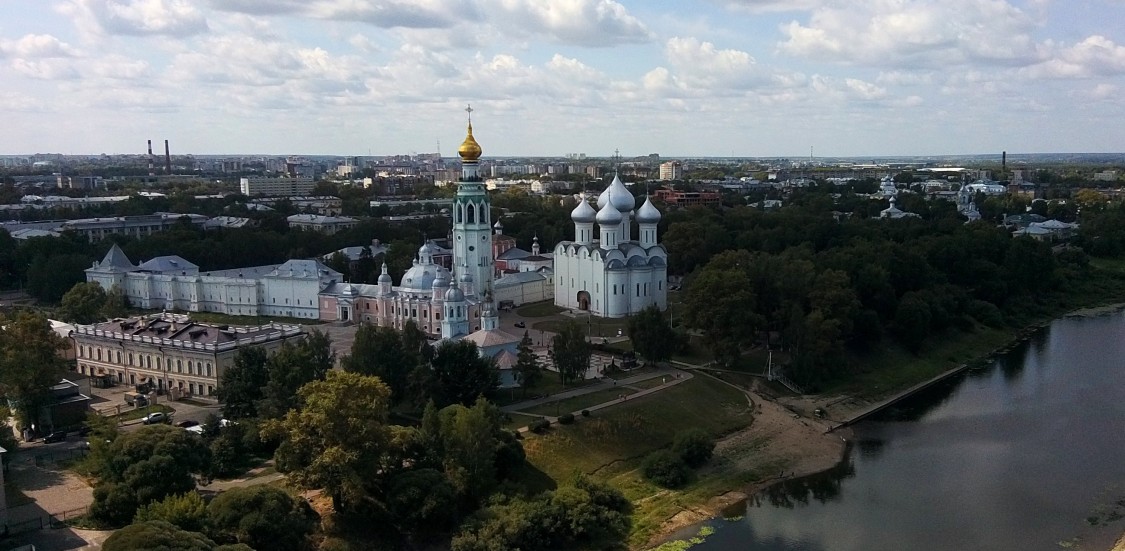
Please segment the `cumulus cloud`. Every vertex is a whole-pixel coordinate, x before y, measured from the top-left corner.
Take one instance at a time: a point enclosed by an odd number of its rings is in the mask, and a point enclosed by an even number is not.
[[[73,57],[78,55],[77,51],[69,45],[61,41],[54,36],[45,34],[27,34],[19,39],[12,41],[0,40],[0,54],[21,58],[60,58]]]
[[[1039,78],[1087,78],[1097,76],[1112,76],[1125,74],[1125,47],[1103,36],[1093,35],[1072,46],[1063,46],[1055,48],[1048,60],[1028,68],[1025,72],[1028,76]]]
[[[365,22],[383,28],[449,28],[461,21],[480,19],[480,13],[472,0],[311,0],[305,1],[283,0],[211,0],[210,4],[217,9],[259,15],[295,15],[329,20]]]
[[[92,62],[88,66],[90,73],[99,77],[115,80],[134,80],[151,78],[152,73],[149,63],[143,60],[132,59],[121,55],[112,54]]]
[[[62,80],[71,80],[79,78],[80,74],[68,60],[53,59],[32,60],[17,58],[10,61],[10,65],[13,70],[27,77],[39,80],[57,81]]]
[[[629,13],[623,5],[613,0],[560,0],[549,2],[538,0],[484,0],[496,4],[493,13],[504,22],[510,23],[504,28],[519,29],[524,33],[539,34],[558,42],[595,47],[600,47],[631,43],[647,42],[653,38],[652,32],[638,19]]]
[[[851,0],[815,8],[806,24],[793,20],[780,28],[786,39],[778,44],[782,52],[799,57],[853,64],[900,67],[939,67],[970,63],[1018,66],[1040,60],[1043,54],[1030,35],[1037,23],[1034,17],[1004,0]]]
[[[803,11],[812,9],[828,3],[826,0],[712,0],[730,9],[754,12],[780,12]]]
[[[206,18],[198,8],[187,0],[70,0],[59,6],[59,10],[73,19],[77,27],[87,34],[100,35],[104,34],[144,36],[149,35],[162,35],[182,37],[203,33],[208,30]]]

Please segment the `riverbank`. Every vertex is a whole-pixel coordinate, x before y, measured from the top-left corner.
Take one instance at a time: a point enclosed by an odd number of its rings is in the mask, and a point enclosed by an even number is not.
[[[764,393],[748,392],[755,404],[754,421],[751,426],[722,440],[716,448],[716,456],[731,464],[744,466],[749,472],[774,473],[740,485],[728,486],[735,489],[718,493],[699,506],[687,506],[664,522],[643,548],[647,549],[684,533],[684,529],[721,515],[724,510],[787,478],[805,476],[829,470],[839,464],[846,451],[844,438],[850,437],[850,431],[844,428],[828,434],[831,429],[867,415],[872,411],[916,393],[920,390],[1010,349],[1028,339],[1053,320],[1065,317],[1095,317],[1125,310],[1125,303],[1114,303],[1101,306],[1081,308],[1030,324],[1017,331],[997,331],[984,335],[965,335],[962,340],[980,341],[963,346],[961,342],[947,343],[963,352],[972,351],[969,357],[957,357],[955,365],[911,384],[877,394],[839,393],[828,395],[785,397],[770,401]],[[948,363],[955,359],[940,349],[929,351]],[[830,414],[822,420],[813,414],[818,408]],[[1123,541],[1111,551],[1125,551]],[[773,470],[763,470],[764,465],[776,466]]]
[[[1125,551],[1125,533],[1123,533],[1121,537],[1110,551]]]
[[[674,537],[678,531],[720,515],[725,510],[778,482],[819,473],[834,467],[846,456],[848,430],[828,433],[831,424],[824,420],[803,417],[782,404],[762,394],[744,389],[753,404],[753,423],[748,427],[717,441],[711,466],[698,473],[700,479],[712,477],[741,482],[736,488],[713,496],[701,505],[689,505],[665,520],[641,548],[648,549]],[[755,473],[761,475],[753,480],[738,479],[737,473]]]

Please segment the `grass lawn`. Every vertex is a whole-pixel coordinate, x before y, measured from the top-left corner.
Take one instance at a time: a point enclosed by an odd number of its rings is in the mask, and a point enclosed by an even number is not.
[[[622,387],[616,387],[547,403],[521,410],[521,412],[535,415],[554,416],[583,410],[595,405],[615,400],[621,395],[630,395],[638,391]]]
[[[546,317],[552,316],[562,312],[566,309],[555,305],[552,301],[544,301],[540,302],[522,305],[515,310],[519,316],[527,318]]]
[[[569,385],[563,385],[559,379],[557,372],[544,371],[541,379],[535,386],[527,389],[526,393],[519,389],[504,391],[498,391],[492,399],[493,403],[499,406],[509,406],[539,396],[553,395],[565,391],[584,387],[588,385],[597,383],[598,379],[589,379],[578,381]]]
[[[120,422],[128,421],[142,418],[150,413],[161,412],[168,414],[175,413],[172,408],[164,404],[156,404],[124,412],[118,415],[110,417]]]
[[[525,414],[517,412],[506,412],[510,419],[504,422],[503,427],[509,430],[515,430],[527,426],[532,422],[541,418],[542,416]]]
[[[720,382],[701,375],[672,388],[624,402],[611,408],[594,412],[592,417],[579,419],[574,425],[554,427],[544,435],[528,435],[523,443],[530,463],[557,481],[566,481],[578,473],[585,473],[606,481],[624,492],[635,505],[632,545],[643,544],[659,527],[660,523],[685,506],[695,506],[713,496],[761,478],[758,471],[744,471],[721,465],[709,466],[696,481],[681,490],[669,491],[644,481],[637,470],[640,460],[649,452],[669,445],[676,433],[687,428],[699,428],[717,436],[743,428],[751,422],[751,416],[745,395]],[[772,466],[760,470],[770,473]]]
[[[657,387],[665,384],[665,377],[654,377],[649,379],[642,381],[629,384],[629,386],[637,388],[642,390]]]

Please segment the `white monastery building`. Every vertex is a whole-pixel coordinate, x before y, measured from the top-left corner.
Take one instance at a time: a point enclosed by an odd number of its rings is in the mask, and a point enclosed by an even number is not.
[[[282,264],[200,273],[198,266],[178,256],[160,256],[135,266],[115,243],[103,259],[85,270],[87,281],[97,283],[104,289],[119,288],[132,306],[144,309],[178,310],[189,312],[217,312],[230,315],[277,316],[318,319],[317,294],[332,284],[342,280],[342,275],[316,260],[290,260]]]
[[[556,245],[554,254],[555,304],[564,308],[582,310],[601,317],[618,318],[636,314],[654,303],[662,310],[667,308],[667,252],[656,236],[661,215],[648,197],[640,208],[635,208],[635,199],[615,174],[614,180],[597,199],[598,211],[583,196],[571,214],[575,229],[575,241],[563,241]],[[637,225],[637,236],[632,235],[634,220]],[[596,222],[599,232],[596,239],[594,231]]]

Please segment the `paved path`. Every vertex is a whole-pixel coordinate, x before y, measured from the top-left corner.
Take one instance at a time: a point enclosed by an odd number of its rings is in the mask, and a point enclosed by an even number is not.
[[[199,485],[198,489],[203,491],[218,492],[225,491],[233,488],[246,487],[272,483],[285,478],[285,475],[276,471],[268,474],[260,475],[267,468],[274,467],[274,460],[271,459],[266,461],[263,465],[250,470],[243,477],[229,480],[215,480],[206,485]]]
[[[630,385],[659,377],[667,378],[663,384],[645,389],[640,389],[634,393],[602,403],[583,408],[588,411],[595,411],[607,408],[673,387],[694,377],[692,373],[671,368],[664,367],[659,369],[635,376],[617,380],[615,385],[613,379],[605,379],[599,383],[538,399],[525,401],[501,408],[505,412],[520,413],[520,409],[525,409],[599,391],[621,387],[636,389]],[[556,423],[559,418],[550,416],[542,416],[552,423]],[[528,432],[528,426],[517,429],[521,432]],[[581,415],[581,410],[566,413]]]

